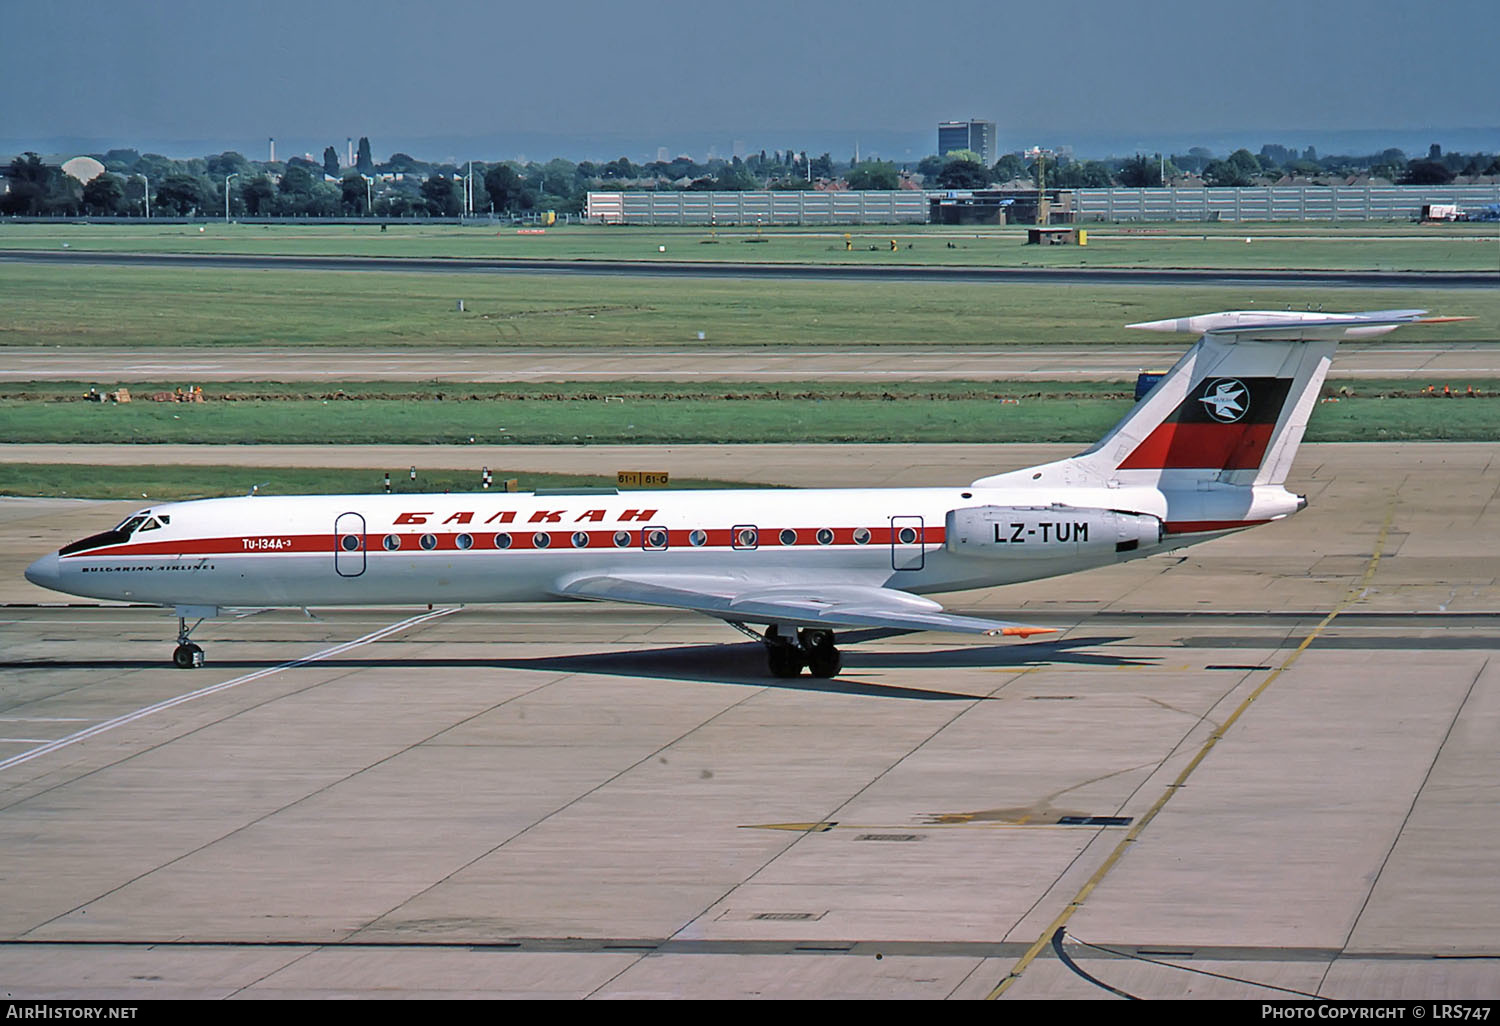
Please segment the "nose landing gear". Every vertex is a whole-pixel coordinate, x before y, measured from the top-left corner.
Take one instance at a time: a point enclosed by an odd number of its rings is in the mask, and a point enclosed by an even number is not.
[[[205,662],[203,649],[190,641],[190,635],[205,619],[217,614],[217,608],[210,612],[206,609],[186,609],[179,606],[177,645],[173,653],[173,662],[176,667],[183,669],[201,668]],[[187,626],[187,616],[202,613],[192,627]]]

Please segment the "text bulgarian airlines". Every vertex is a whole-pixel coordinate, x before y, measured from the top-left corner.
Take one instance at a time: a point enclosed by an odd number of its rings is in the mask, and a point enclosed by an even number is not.
[[[1003,544],[1022,544],[1029,541],[1052,542],[1088,542],[1088,523],[1040,522],[1032,526],[1022,522],[998,523],[994,524],[995,542]]]

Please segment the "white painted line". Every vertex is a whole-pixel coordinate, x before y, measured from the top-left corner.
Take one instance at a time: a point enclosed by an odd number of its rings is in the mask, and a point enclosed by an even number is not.
[[[459,606],[430,611],[385,627],[357,639],[328,648],[310,655],[178,696],[100,723],[37,748],[0,761],[0,772],[7,769],[157,713],[243,684],[262,679],[285,670],[313,663],[344,653],[432,619],[456,612]]]
[[[91,718],[75,718],[71,717],[67,718],[55,717],[0,717],[0,722],[92,722]]]

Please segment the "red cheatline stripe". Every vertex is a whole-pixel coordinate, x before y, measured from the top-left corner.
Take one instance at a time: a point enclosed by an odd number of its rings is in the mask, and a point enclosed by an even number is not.
[[[1274,429],[1274,424],[1257,424],[1183,423],[1163,422],[1120,464],[1120,469],[1253,469],[1259,467]]]
[[[642,547],[643,528],[624,529],[630,536],[629,546],[615,546],[616,529],[585,531],[523,529],[509,532],[467,532],[473,543],[468,551],[458,548],[458,533],[416,532],[369,533],[366,537],[367,550],[372,554],[474,551],[609,549]],[[64,559],[107,556],[140,557],[158,555],[182,558],[230,555],[324,554],[338,549],[342,535],[319,535],[246,536],[137,542],[72,553]],[[788,547],[780,539],[782,528],[758,528],[758,548],[857,546],[854,535],[858,527],[829,528],[834,536],[826,545],[818,541],[819,528],[795,528],[796,540]],[[728,528],[707,529],[703,547],[730,548],[736,532]],[[692,548],[693,529],[671,529],[667,531],[669,548]],[[866,545],[890,545],[900,529],[872,527]],[[926,526],[919,541],[931,546],[945,543],[945,527]],[[496,534],[509,534],[510,544],[506,550],[495,550]],[[384,549],[384,539],[392,534],[401,540],[397,550]],[[429,533],[436,539],[434,549],[423,549],[420,538]],[[574,533],[587,534],[586,546],[573,546]],[[546,534],[549,544],[537,545],[537,534]],[[352,557],[360,550],[341,550]]]
[[[1169,521],[1164,524],[1165,532],[1169,534],[1179,534],[1213,532],[1246,528],[1270,522],[1265,519],[1249,520],[1184,521]]]

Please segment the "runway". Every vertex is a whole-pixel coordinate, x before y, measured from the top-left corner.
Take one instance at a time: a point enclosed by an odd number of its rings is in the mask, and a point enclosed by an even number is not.
[[[359,257],[101,252],[42,250],[0,250],[0,263],[13,262],[108,266],[159,266],[207,268],[444,273],[574,274],[620,276],[870,281],[1008,283],[1072,285],[1170,285],[1358,287],[1484,288],[1500,284],[1500,271],[1370,271],[1093,268],[1000,268],[921,265],[847,266],[703,261],[637,260],[633,261]]]
[[[708,382],[985,380],[998,381],[1133,381],[1140,371],[1168,369],[1182,354],[1182,344],[1169,345],[967,346],[953,348],[893,345],[857,347],[693,347],[493,349],[397,349],[360,352],[358,380],[467,382],[638,381]],[[341,383],[352,380],[347,350],[298,347],[173,347],[147,349],[7,347],[0,382],[67,380],[95,382],[204,382],[268,380]],[[1443,376],[1500,376],[1500,344],[1480,341],[1433,344],[1402,342],[1344,343],[1329,376],[1334,379],[1412,378],[1443,383]]]
[[[140,504],[0,499],[0,843],[10,856],[0,922],[0,984],[12,999],[408,996],[443,997],[1107,997],[1044,944],[1064,916],[1068,957],[1092,975],[1135,996],[1493,998],[1500,989],[1500,882],[1493,872],[1500,687],[1499,445],[1306,445],[1289,482],[1312,503],[1293,519],[1175,554],[1038,584],[949,596],[950,609],[1058,625],[1056,640],[997,645],[926,633],[850,646],[838,680],[765,678],[758,649],[713,620],[617,605],[257,612],[208,622],[198,631],[210,664],[192,673],[166,668],[174,622],[160,610],[65,604],[18,578],[31,558]],[[957,481],[984,455],[987,470],[1027,464],[1069,447],[869,446],[781,461],[782,483],[869,484],[872,474]],[[639,452],[731,478],[773,473],[776,448]],[[577,464],[613,468],[618,451],[577,448]]]

